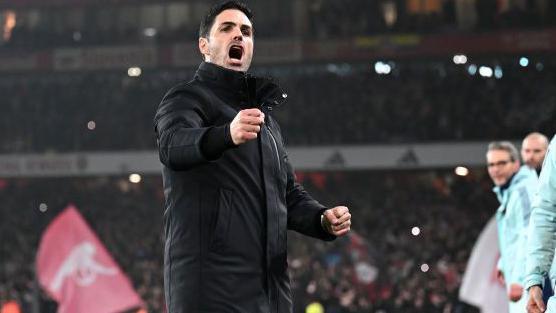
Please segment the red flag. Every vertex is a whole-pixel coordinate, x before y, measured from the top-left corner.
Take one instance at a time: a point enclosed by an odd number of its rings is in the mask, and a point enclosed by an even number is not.
[[[109,313],[118,312],[136,307],[142,306],[142,301],[134,290],[128,278],[120,269],[96,235],[90,228],[74,206],[70,205],[58,216],[51,223],[43,234],[37,255],[37,274],[39,282],[52,298],[58,302],[58,313]]]

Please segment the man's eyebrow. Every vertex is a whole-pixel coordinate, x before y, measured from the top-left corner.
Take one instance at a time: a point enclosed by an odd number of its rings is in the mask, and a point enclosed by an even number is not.
[[[220,24],[220,27],[225,26],[235,26],[238,25],[234,22],[230,21],[225,21]],[[240,28],[245,29],[245,28],[250,29],[252,29],[252,26],[247,24],[242,24],[240,27]]]
[[[227,21],[223,22],[219,25],[222,26],[234,26],[237,24],[235,23],[230,21]]]

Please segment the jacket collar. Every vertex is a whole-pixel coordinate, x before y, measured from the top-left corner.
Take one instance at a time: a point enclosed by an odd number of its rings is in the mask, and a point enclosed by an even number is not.
[[[205,81],[223,88],[238,91],[238,92],[247,89],[247,79],[252,76],[246,73],[247,72],[234,71],[209,62],[202,62],[197,70],[196,75],[200,80]]]
[[[508,190],[510,190],[515,186],[520,183],[524,180],[533,178],[536,179],[536,172],[532,169],[525,165],[522,165],[518,171],[512,175],[508,181],[503,185],[494,187],[493,190],[497,196],[500,202],[502,203],[505,195],[506,195]]]
[[[499,187],[500,192],[504,192],[506,190],[511,186],[512,182],[512,181],[517,174],[519,170],[512,174],[512,175],[507,181],[506,183],[500,186]]]
[[[195,77],[201,81],[203,81],[225,92],[227,96],[242,102],[248,107],[258,107],[263,106],[267,107],[277,106],[281,104],[285,101],[287,96],[272,78],[255,77],[248,73],[244,72],[230,70],[209,62],[202,62],[197,71]]]

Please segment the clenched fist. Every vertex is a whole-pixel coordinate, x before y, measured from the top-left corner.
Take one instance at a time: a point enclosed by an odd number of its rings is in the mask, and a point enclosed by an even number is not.
[[[247,109],[239,111],[239,112],[232,121],[230,125],[230,133],[234,144],[239,145],[244,143],[250,140],[257,138],[259,131],[260,133],[261,126],[264,122],[265,114],[258,109]]]
[[[523,292],[523,288],[521,285],[514,283],[512,284],[511,284],[509,289],[508,294],[509,299],[513,302],[516,302],[520,300],[522,296]]]
[[[324,211],[322,219],[322,224],[325,229],[331,234],[337,236],[341,236],[346,234],[350,231],[351,223],[351,215],[348,208],[344,206],[338,206],[331,209]]]

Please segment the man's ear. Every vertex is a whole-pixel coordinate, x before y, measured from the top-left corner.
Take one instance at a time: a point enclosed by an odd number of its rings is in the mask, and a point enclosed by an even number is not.
[[[519,171],[521,165],[519,161],[514,161],[514,168],[515,172]]]
[[[209,55],[208,40],[207,38],[201,37],[200,36],[198,44],[200,53],[202,54],[204,59],[206,60],[206,56],[208,56]]]

